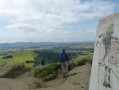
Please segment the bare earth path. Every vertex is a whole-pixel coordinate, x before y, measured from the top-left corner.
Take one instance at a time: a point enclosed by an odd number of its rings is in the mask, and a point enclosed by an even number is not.
[[[27,72],[20,76],[14,79],[2,78],[0,78],[0,90],[88,90],[89,80],[90,79],[91,65],[89,64],[87,64],[76,68],[69,72],[69,74],[70,76],[66,79],[62,78],[60,74],[57,79],[50,81],[46,83],[44,83],[50,87],[46,88],[39,88],[35,89],[31,88],[34,81],[41,81],[38,79],[33,77],[33,71],[35,70],[31,70],[31,72]],[[77,75],[71,75],[72,74],[76,73],[75,74]]]

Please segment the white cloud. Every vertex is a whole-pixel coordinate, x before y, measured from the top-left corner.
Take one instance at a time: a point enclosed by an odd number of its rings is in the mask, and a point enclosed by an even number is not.
[[[30,32],[25,35],[22,33],[17,33],[16,35],[12,35],[12,37],[10,34],[6,35],[1,35],[0,37],[0,41],[1,43],[10,42],[32,42],[30,41],[35,42],[53,42],[51,41],[58,42],[73,42],[78,41],[76,42],[81,41],[92,41],[93,39],[93,42],[95,37],[96,31],[97,30],[82,31],[76,32],[66,31],[58,30],[60,31],[53,30],[55,31],[51,31],[44,33],[40,33],[40,32],[38,33],[34,32]]]
[[[72,22],[76,22],[81,21],[79,20],[83,18],[82,17],[86,19],[102,16],[104,16],[112,13],[113,10],[115,5],[111,3],[102,1],[95,1],[82,3],[80,2],[76,2],[76,0],[62,0],[64,1],[58,0],[24,0],[1,0],[0,3],[0,19],[6,19],[11,21],[12,22],[29,22],[31,23],[32,21],[41,22],[53,23],[57,21],[61,23],[62,22],[68,22],[68,23]]]
[[[86,2],[82,2],[79,0],[0,0],[0,20],[6,20],[12,23],[11,24],[11,25],[6,26],[6,29],[10,30],[8,29],[16,30],[16,32],[21,33],[22,37],[18,37],[23,39],[20,41],[30,41],[28,40],[35,41],[49,41],[47,40],[54,41],[82,41],[87,39],[87,42],[89,38],[85,38],[85,35],[87,35],[91,34],[89,30],[89,32],[77,32],[65,30],[64,31],[62,27],[68,27],[63,24],[73,23],[77,23],[80,22],[84,20],[88,20],[93,18],[100,17],[107,15],[112,14],[115,6],[117,4],[113,4],[107,1],[97,0],[92,0],[91,2],[87,1]],[[95,40],[93,39],[95,35],[92,35],[90,39]],[[71,26],[72,29],[75,28],[74,26]],[[29,34],[26,38],[26,33]],[[31,33],[35,35],[33,37],[31,34]],[[6,36],[7,38],[9,37],[10,38],[10,36]],[[81,39],[76,39],[79,37]],[[77,26],[76,26],[77,29],[79,27]],[[11,37],[12,40],[14,38],[12,37]],[[17,41],[17,39],[13,40],[16,41]],[[55,28],[59,28],[58,30]],[[85,24],[83,27],[86,26]],[[71,27],[69,26],[68,26],[69,28]]]

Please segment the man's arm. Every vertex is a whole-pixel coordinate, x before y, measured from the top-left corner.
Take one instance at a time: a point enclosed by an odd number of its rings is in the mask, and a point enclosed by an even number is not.
[[[66,53],[65,54],[66,61],[68,61],[68,57]]]

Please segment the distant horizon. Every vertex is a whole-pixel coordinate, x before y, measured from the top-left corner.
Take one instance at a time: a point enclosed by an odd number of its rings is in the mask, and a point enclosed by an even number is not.
[[[75,43],[88,42],[96,42],[94,41],[79,41],[75,42],[12,42],[0,43],[1,44],[7,44],[20,43]]]

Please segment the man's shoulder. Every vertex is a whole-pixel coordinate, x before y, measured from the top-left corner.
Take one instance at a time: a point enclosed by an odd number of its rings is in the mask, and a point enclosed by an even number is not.
[[[68,53],[64,52],[65,55],[68,55],[66,54]]]
[[[65,54],[62,52],[60,52],[60,55]]]

